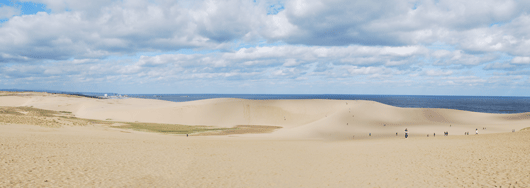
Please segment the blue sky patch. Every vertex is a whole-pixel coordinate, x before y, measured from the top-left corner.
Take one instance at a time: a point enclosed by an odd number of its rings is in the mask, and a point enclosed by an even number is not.
[[[47,5],[30,2],[11,1],[7,0],[0,0],[0,5],[14,7],[20,10],[21,10],[21,15],[28,15],[35,14],[39,12],[45,12],[50,13],[50,10],[46,8],[46,6]]]
[[[274,4],[269,6],[267,11],[267,15],[275,15],[279,13],[281,11],[285,9],[284,5],[279,3],[278,4]]]

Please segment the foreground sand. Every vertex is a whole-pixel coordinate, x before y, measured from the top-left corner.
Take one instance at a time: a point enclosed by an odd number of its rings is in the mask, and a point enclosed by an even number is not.
[[[370,139],[343,141],[256,139],[236,137],[188,137],[138,132],[125,133],[121,131],[102,127],[79,127],[47,128],[25,125],[0,125],[0,187],[24,187],[53,186],[76,187],[445,187],[492,187],[496,186],[511,187],[530,187],[530,131],[524,131],[484,135],[438,137]]]
[[[530,130],[520,130],[530,126],[530,114],[490,114],[441,109],[403,109],[369,101],[292,100],[278,101],[257,101],[233,99],[218,99],[179,103],[144,99],[104,100],[33,93],[28,95],[0,96],[0,106],[31,106],[44,109],[70,112],[77,117],[105,120],[134,121],[227,127],[238,125],[275,125],[283,128],[267,134],[242,134],[219,136],[189,136],[139,132],[98,125],[64,126],[58,128],[0,123],[0,187],[165,187],[457,187],[530,187]],[[402,137],[402,132],[406,126],[412,134],[407,140]],[[481,134],[473,135],[475,128],[479,128]],[[441,136],[444,131],[450,131],[450,136]],[[465,131],[470,132],[470,136],[462,135]]]

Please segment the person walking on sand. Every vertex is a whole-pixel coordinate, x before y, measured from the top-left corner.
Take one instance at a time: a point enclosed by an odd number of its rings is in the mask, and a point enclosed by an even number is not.
[[[476,135],[478,135],[478,127],[476,130]]]
[[[405,138],[408,138],[408,129],[406,127],[405,132]]]

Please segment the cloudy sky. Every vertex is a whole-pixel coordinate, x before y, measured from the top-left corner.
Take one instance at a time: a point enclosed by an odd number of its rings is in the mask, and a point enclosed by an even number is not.
[[[276,94],[382,94],[530,96],[530,1],[514,0],[391,0],[369,1],[339,0],[199,0],[181,1],[159,0],[95,0],[89,1],[67,0],[24,0],[18,1],[0,0],[0,89],[47,89],[51,90],[131,93],[247,93]]]

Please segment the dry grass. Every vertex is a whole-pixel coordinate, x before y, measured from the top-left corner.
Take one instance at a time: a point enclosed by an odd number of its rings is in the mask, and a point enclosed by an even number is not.
[[[70,126],[78,126],[86,125],[89,123],[85,120],[76,118],[71,115],[71,113],[59,112],[48,110],[39,109],[30,107],[0,107],[0,124],[25,124],[42,126],[47,127],[52,127],[57,128],[65,125]]]
[[[81,98],[82,96],[73,95],[65,94],[56,94],[44,92],[22,92],[4,91],[0,91],[0,97],[5,96],[17,96],[21,97],[36,96],[53,96],[66,97]]]
[[[124,129],[130,129],[140,131],[155,132],[169,134],[189,134],[205,136],[210,135],[223,135],[236,134],[259,133],[267,133],[282,127],[270,126],[264,126],[242,125],[231,128],[222,128],[207,126],[194,126],[175,124],[160,124],[154,123],[128,122],[108,121],[99,120],[76,118],[71,112],[65,111],[54,111],[41,109],[30,107],[0,107],[0,124],[21,124],[36,125],[46,127],[56,128],[64,126],[79,126],[94,125],[94,124]]]
[[[241,134],[249,134],[264,133],[268,133],[272,132],[277,129],[282,128],[282,127],[277,126],[273,126],[253,125],[239,125],[231,129],[222,130],[218,131],[211,131],[198,134],[196,134],[201,136],[216,135],[222,135]]]
[[[218,128],[206,126],[193,126],[174,124],[163,124],[149,123],[145,123],[133,122],[135,123],[127,122],[119,122],[126,125],[116,126],[111,126],[117,128],[131,129],[141,131],[156,132],[172,134],[190,134],[208,131],[223,131],[233,129],[231,128]]]

